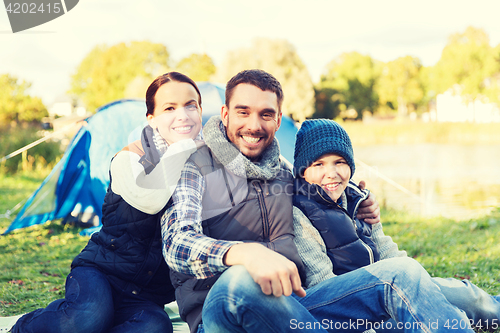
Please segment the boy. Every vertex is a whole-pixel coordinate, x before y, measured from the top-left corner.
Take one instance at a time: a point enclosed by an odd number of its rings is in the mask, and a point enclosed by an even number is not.
[[[309,220],[303,219],[293,225],[296,235],[303,236],[294,238],[304,263],[324,263],[325,260],[309,260],[306,256],[316,256],[327,255],[332,265],[310,265],[307,269],[315,274],[307,274],[306,289],[335,275],[340,275],[384,259],[407,256],[405,251],[399,251],[397,246],[390,237],[384,235],[381,223],[370,225],[356,218],[356,212],[360,201],[368,195],[368,191],[359,189],[351,179],[355,170],[352,145],[349,136],[339,124],[330,119],[305,120],[298,132],[295,146],[294,163],[294,170],[296,178],[294,189],[294,210],[299,209]],[[478,326],[488,326],[496,330],[500,324],[500,298],[491,296],[468,281],[464,280],[433,278],[433,282],[439,287],[449,302],[466,312],[469,319]],[[304,247],[308,247],[309,251],[300,251]]]

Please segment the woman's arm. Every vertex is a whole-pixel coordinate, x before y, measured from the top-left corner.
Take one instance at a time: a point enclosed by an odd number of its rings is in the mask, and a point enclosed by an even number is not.
[[[187,139],[171,144],[156,166],[149,174],[146,174],[144,168],[139,162],[140,156],[134,152],[128,151],[122,151],[117,154],[112,161],[110,169],[111,173],[111,188],[113,192],[121,196],[129,204],[133,207],[143,212],[150,214],[156,214],[163,208],[170,199],[175,189],[184,165],[189,157],[197,148],[195,142],[191,139]]]

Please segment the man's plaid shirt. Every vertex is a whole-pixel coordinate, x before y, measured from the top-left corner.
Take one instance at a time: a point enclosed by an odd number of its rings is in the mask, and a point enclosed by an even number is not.
[[[208,278],[228,268],[223,262],[223,257],[231,246],[240,242],[229,241],[213,239],[203,234],[201,214],[203,194],[205,190],[205,181],[199,170],[193,163],[188,161],[185,165],[175,191],[172,196],[173,203],[165,212],[161,220],[163,244],[163,254],[167,263],[173,270],[199,278]]]

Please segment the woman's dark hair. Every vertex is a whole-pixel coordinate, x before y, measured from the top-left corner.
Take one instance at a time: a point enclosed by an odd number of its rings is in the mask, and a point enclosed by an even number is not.
[[[193,86],[196,91],[198,95],[198,103],[201,107],[201,94],[196,84],[192,79],[187,76],[183,74],[178,72],[173,71],[164,74],[158,77],[151,83],[146,92],[146,103],[147,109],[146,116],[154,113],[155,105],[155,96],[157,91],[162,85],[171,81],[188,83]]]

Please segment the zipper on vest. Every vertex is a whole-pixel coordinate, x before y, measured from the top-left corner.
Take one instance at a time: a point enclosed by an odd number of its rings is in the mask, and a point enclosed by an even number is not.
[[[357,201],[355,207],[353,211],[353,216],[355,216],[358,210],[360,203],[368,197],[368,195],[364,195],[362,198]]]
[[[370,260],[370,264],[373,264],[374,262],[374,256],[373,251],[370,246],[369,246],[364,242],[360,239],[362,243],[368,251]],[[359,207],[360,203],[368,197],[368,195],[364,195],[361,199],[357,201],[355,208],[353,212],[353,216],[355,216]],[[356,223],[354,220],[354,218],[350,218],[352,219],[354,224],[356,225]]]
[[[232,207],[236,206],[235,205],[235,204],[232,192],[230,188],[230,187],[227,176],[224,165],[223,167],[222,165],[222,172],[226,186],[231,203]]]
[[[373,251],[370,246],[369,246],[360,239],[361,243],[364,245],[368,252],[370,261],[370,264],[373,264],[374,262],[374,258]]]
[[[256,190],[262,217],[263,239],[264,243],[269,241],[269,224],[267,211],[264,199],[264,196],[262,188],[260,183],[258,182],[252,182],[252,184]]]
[[[369,255],[370,263],[371,264],[375,263],[374,262],[374,256],[372,248],[368,245],[358,236],[358,238],[363,245],[366,249]],[[340,209],[344,210],[346,214],[351,220],[357,233],[357,229],[358,231],[357,225],[354,219],[350,217],[346,210],[342,207],[338,206]]]
[[[342,210],[346,215],[350,217],[347,211],[336,202],[334,202],[329,196],[328,199],[324,197],[318,189],[317,187],[316,189],[317,193],[321,198],[327,202],[335,204],[338,208]],[[352,220],[352,217],[351,220],[355,229],[356,232],[357,230],[357,226],[355,222],[355,221]]]
[[[367,251],[369,255],[370,264],[374,264],[374,256],[373,251],[370,246],[368,246],[358,235],[358,238],[363,245]],[[358,231],[357,225],[354,219],[350,217],[347,211],[342,207],[335,202],[334,202],[337,206],[340,209],[350,218],[357,233],[357,229]],[[323,200],[330,201],[334,201],[329,198],[329,200],[328,200],[322,196],[320,191],[316,188],[317,193],[318,193]],[[358,201],[355,207],[354,214],[356,213],[360,203],[363,200],[358,200]]]

